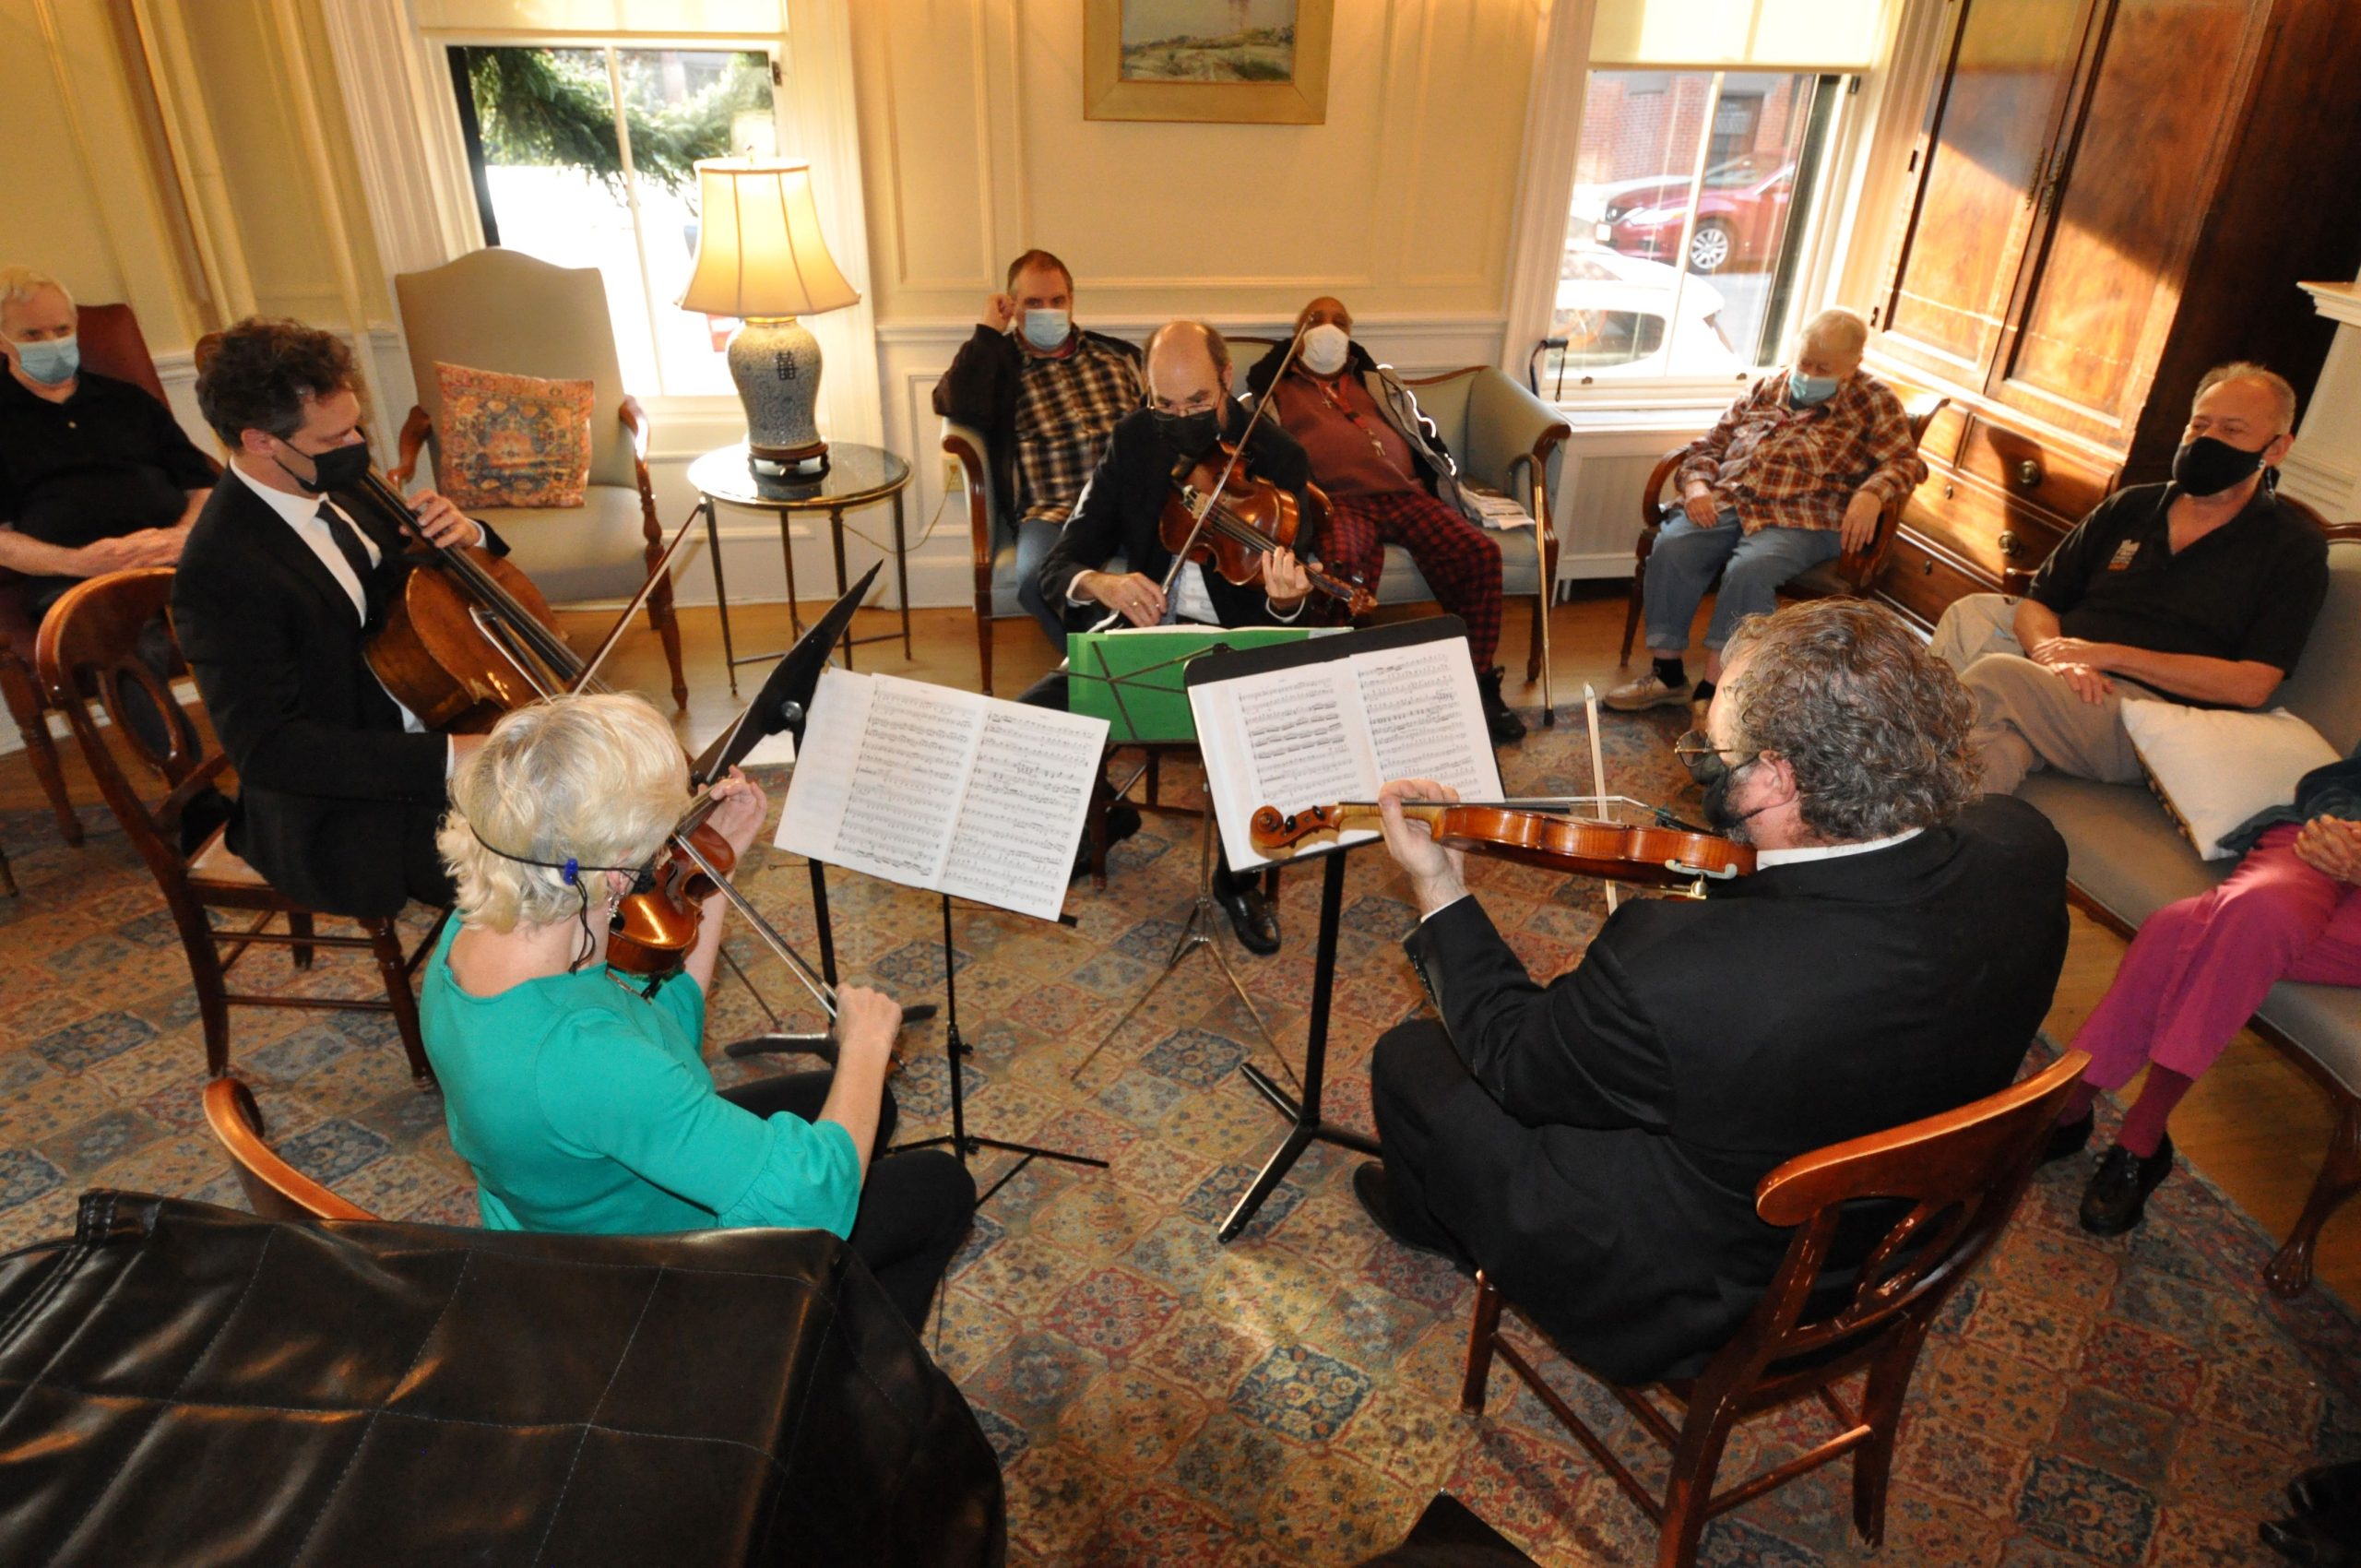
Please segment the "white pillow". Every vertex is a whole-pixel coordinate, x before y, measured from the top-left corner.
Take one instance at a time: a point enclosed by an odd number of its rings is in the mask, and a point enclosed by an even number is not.
[[[2235,852],[2221,846],[2220,838],[2268,807],[2291,803],[2296,782],[2313,768],[2339,759],[2339,754],[2310,725],[2283,707],[2264,712],[2198,708],[2165,701],[2139,699],[2121,704],[2121,719],[2140,755],[2151,787],[2204,860],[2229,859]]]

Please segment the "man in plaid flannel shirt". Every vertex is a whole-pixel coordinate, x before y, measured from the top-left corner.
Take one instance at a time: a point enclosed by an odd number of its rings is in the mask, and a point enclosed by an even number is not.
[[[1831,308],[1806,324],[1793,366],[1759,380],[1686,455],[1675,475],[1682,509],[1664,524],[1647,561],[1643,600],[1652,670],[1605,695],[1607,707],[1625,711],[1708,700],[1720,672],[1721,649],[1744,617],[1776,610],[1776,588],[1806,570],[1870,544],[1882,506],[1905,497],[1927,475],[1896,394],[1860,368],[1868,325],[1852,311]],[[1704,678],[1692,692],[1683,661],[1694,612],[1718,573],[1722,581],[1707,632]]]
[[[936,386],[932,403],[938,414],[984,432],[991,448],[991,477],[1001,515],[1016,520],[1018,598],[1062,652],[1066,639],[1063,621],[1039,595],[1039,567],[1072,513],[1115,423],[1142,405],[1141,350],[1130,342],[1072,326],[1072,276],[1059,257],[1037,248],[1019,256],[1008,268],[1007,291],[988,299],[978,327]]]

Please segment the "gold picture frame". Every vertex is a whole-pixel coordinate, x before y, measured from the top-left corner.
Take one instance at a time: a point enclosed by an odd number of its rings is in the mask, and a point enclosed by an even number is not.
[[[1296,0],[1287,79],[1190,79],[1126,77],[1123,30],[1126,6],[1159,0],[1085,0],[1084,77],[1086,119],[1103,120],[1250,124],[1324,124],[1325,118],[1335,0]],[[1247,45],[1214,51],[1267,69],[1268,50]],[[1210,15],[1227,0],[1200,0]],[[1169,51],[1160,64],[1170,65]]]

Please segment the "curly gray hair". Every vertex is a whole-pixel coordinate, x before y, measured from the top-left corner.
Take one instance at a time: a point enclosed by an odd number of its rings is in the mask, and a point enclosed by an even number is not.
[[[1893,612],[1866,600],[1821,599],[1743,621],[1725,648],[1725,699],[1734,707],[1736,745],[1744,752],[1777,754],[1794,769],[1804,826],[1826,841],[1873,840],[1946,821],[1976,794],[1978,772],[1969,744],[1974,705],[1954,673]]]

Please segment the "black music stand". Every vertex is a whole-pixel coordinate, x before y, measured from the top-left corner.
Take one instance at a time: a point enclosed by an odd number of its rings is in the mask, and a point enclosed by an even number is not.
[[[958,1018],[951,894],[942,892],[943,945],[945,976],[945,1045],[952,1121],[952,1132],[895,1146],[886,1152],[943,1146],[950,1147],[965,1163],[985,1148],[1016,1154],[1023,1157],[978,1197],[979,1206],[1037,1158],[1104,1170],[1109,1162],[1094,1157],[969,1134],[965,1123],[963,1063],[973,1051],[963,1039]],[[1060,916],[1061,923],[1072,923],[1073,916]]]
[[[882,561],[873,565],[798,637],[777,661],[754,697],[692,765],[694,782],[718,778],[740,762],[763,740],[784,731],[801,747],[808,710],[835,647],[883,566]],[[731,1059],[771,1053],[803,1053],[834,1062],[835,1054],[831,1035],[773,1033],[733,1042],[723,1052]],[[815,858],[807,858],[822,975],[831,988],[838,981],[824,864]],[[920,1021],[935,1015],[933,1004],[920,1004],[905,1010],[905,1021]],[[749,983],[749,990],[777,1024],[777,1015]]]
[[[1340,843],[1309,852],[1325,856],[1312,989],[1307,1028],[1301,1099],[1290,1096],[1275,1079],[1250,1062],[1240,1065],[1240,1075],[1290,1123],[1285,1137],[1219,1227],[1216,1239],[1225,1243],[1236,1239],[1311,1143],[1322,1142],[1376,1157],[1382,1153],[1376,1139],[1324,1119],[1323,1107],[1326,1051],[1347,852],[1357,845]],[[1191,663],[1184,678],[1189,688],[1288,668],[1328,662],[1353,655],[1465,636],[1464,623],[1454,616],[1436,616],[1299,643],[1202,658]],[[1208,779],[1208,811],[1214,810],[1214,791]]]

